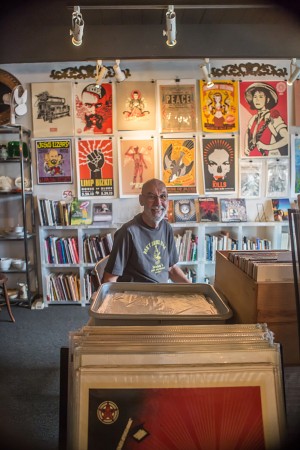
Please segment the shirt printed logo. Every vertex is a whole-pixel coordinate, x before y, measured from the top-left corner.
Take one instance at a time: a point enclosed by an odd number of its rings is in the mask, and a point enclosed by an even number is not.
[[[161,262],[161,251],[166,249],[166,246],[164,242],[160,240],[155,240],[146,245],[146,246],[143,251],[145,255],[149,254],[153,254],[153,259],[154,261],[152,266],[151,273],[159,274],[160,273],[165,269],[165,265]]]

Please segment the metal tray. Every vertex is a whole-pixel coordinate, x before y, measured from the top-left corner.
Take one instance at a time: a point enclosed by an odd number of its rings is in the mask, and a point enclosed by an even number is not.
[[[103,283],[94,298],[90,307],[89,314],[94,320],[94,325],[164,325],[211,324],[225,323],[225,321],[232,317],[232,311],[214,288],[213,286],[205,283],[182,284],[164,283],[122,283]],[[159,314],[159,310],[153,314],[121,314],[99,313],[98,310],[103,304],[108,294],[131,292],[133,293],[138,291],[141,292],[163,294],[168,293],[172,295],[176,294],[185,295],[187,300],[189,295],[202,294],[211,298],[218,312],[217,314],[207,315],[177,315]]]

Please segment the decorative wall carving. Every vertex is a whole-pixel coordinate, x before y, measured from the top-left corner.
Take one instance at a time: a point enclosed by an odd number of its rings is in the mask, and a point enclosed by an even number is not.
[[[252,63],[248,62],[246,63],[225,65],[220,68],[211,67],[211,73],[212,77],[234,77],[257,76],[271,76],[282,77],[284,78],[288,76],[287,68],[278,68],[272,64],[258,63]]]
[[[69,79],[82,80],[88,78],[94,78],[96,75],[96,66],[92,65],[69,67],[59,70],[52,70],[50,74],[50,78],[57,80]],[[115,76],[115,72],[112,66],[105,66],[108,70],[105,78],[111,78]],[[127,79],[131,75],[130,70],[126,68],[122,70],[122,71]]]

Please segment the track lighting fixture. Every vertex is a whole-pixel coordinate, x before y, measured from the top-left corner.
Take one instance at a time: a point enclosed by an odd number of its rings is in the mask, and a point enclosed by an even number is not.
[[[293,85],[294,82],[298,77],[300,73],[300,68],[297,64],[296,62],[296,58],[294,58],[291,60],[290,67],[290,76],[287,82],[288,85]]]
[[[169,46],[175,46],[177,42],[176,39],[176,14],[174,11],[174,5],[168,5],[168,10],[166,14],[166,30],[163,31],[163,36],[167,36],[167,39],[166,44]]]
[[[209,89],[210,88],[214,86],[214,83],[211,78],[210,65],[209,58],[204,58],[205,64],[203,64],[199,67],[203,70],[202,71],[206,84]]]
[[[120,60],[116,60],[116,64],[113,67],[115,75],[117,82],[121,82],[125,80],[125,74],[120,68]]]
[[[102,65],[102,60],[97,60],[96,71],[96,78],[95,76],[96,86],[99,87],[100,87],[101,83],[102,83],[102,79],[105,78],[106,75],[108,70],[105,66]]]
[[[72,14],[72,28],[70,31],[70,35],[72,35],[72,41],[73,45],[78,46],[82,44],[83,31],[84,27],[84,21],[80,12],[80,7],[78,6],[74,6],[74,10]]]

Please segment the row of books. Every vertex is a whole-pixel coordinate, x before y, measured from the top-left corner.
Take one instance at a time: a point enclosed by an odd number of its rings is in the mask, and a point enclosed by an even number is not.
[[[110,254],[112,249],[113,241],[113,237],[111,233],[107,233],[103,235],[86,235],[83,240],[83,257],[85,263],[97,263],[101,259]]]
[[[40,222],[41,226],[66,226],[71,224],[71,203],[63,200],[51,200],[42,198],[37,201],[38,205],[38,209]]]
[[[262,239],[257,237],[251,239],[244,236],[242,246],[242,250],[271,250],[272,246],[272,244],[270,240],[266,239]]]
[[[79,257],[78,242],[77,237],[61,237],[50,235],[44,239],[45,262],[49,264],[79,264]]]
[[[191,230],[186,230],[183,235],[179,234],[174,235],[174,237],[179,259],[180,262],[185,261],[196,261],[197,259],[198,236],[194,235]]]
[[[80,282],[79,275],[74,273],[49,273],[46,277],[46,295],[47,301],[52,302],[68,301],[79,302],[81,297],[80,292]]]
[[[63,200],[54,200],[43,198],[39,198],[37,202],[40,222],[41,226],[52,226],[85,225],[100,225],[104,222],[112,222],[112,203],[104,202],[100,203],[89,200],[79,200],[75,197],[70,203]]]
[[[257,282],[293,282],[293,272],[292,255],[290,251],[286,250],[278,250],[262,251],[259,250],[255,251],[249,251],[245,252],[241,251],[237,252],[229,252],[227,256],[229,260]]]
[[[92,271],[86,271],[84,275],[83,281],[84,283],[84,287],[85,301],[89,302],[93,293],[97,290],[98,286],[98,282],[95,273]]]
[[[204,259],[207,261],[215,262],[216,258],[216,250],[238,250],[238,240],[231,238],[228,233],[222,232],[217,235],[212,235],[206,233],[205,238]]]
[[[184,272],[188,279],[189,280],[193,283],[196,283],[197,281],[197,273],[195,269],[194,268],[184,267],[182,269],[183,273]]]

